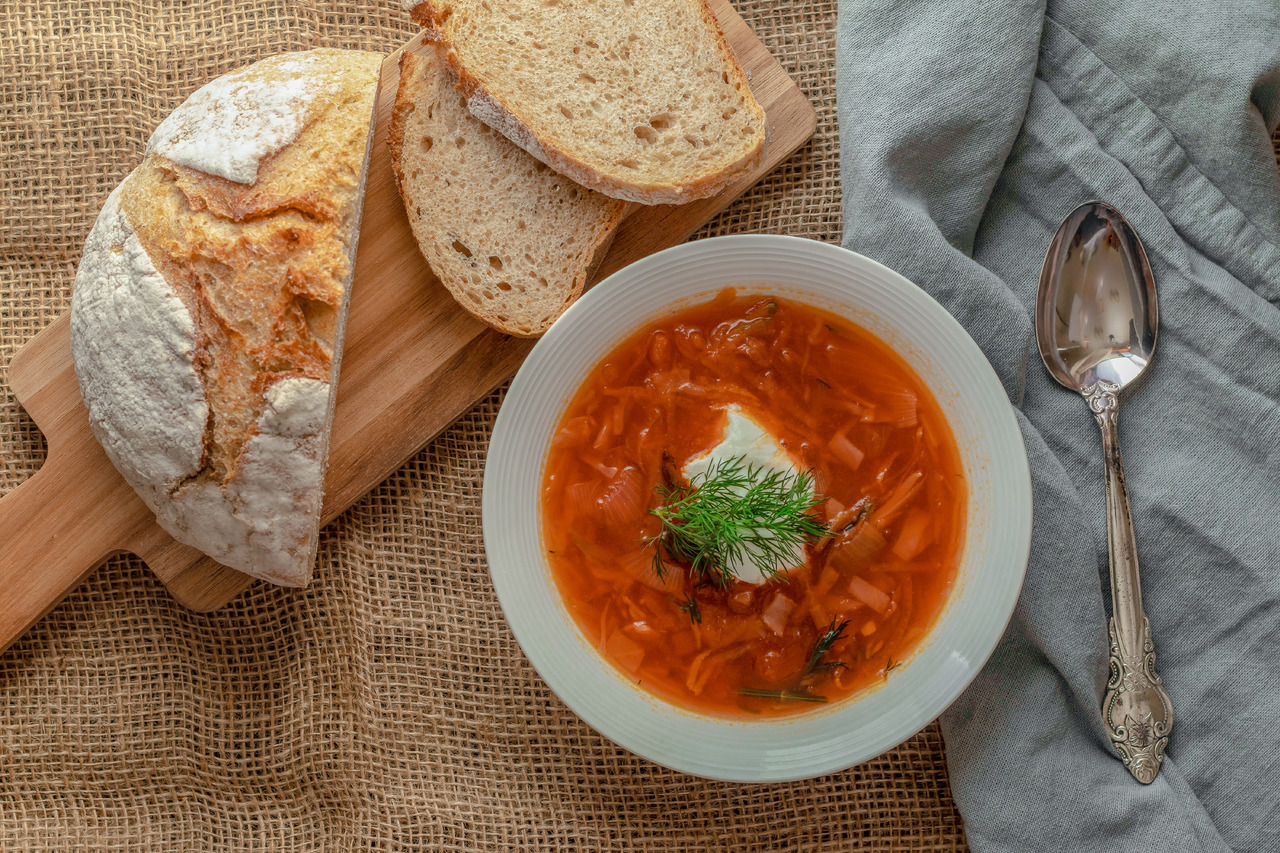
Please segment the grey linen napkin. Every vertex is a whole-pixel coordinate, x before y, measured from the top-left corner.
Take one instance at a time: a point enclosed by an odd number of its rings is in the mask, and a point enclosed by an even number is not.
[[[1274,851],[1280,848],[1280,185],[1269,137],[1280,119],[1280,5],[1274,0],[1054,0],[928,1],[841,0],[837,27],[837,75],[846,245],[911,277],[959,319],[995,366],[1021,423],[1034,483],[1034,533],[1026,583],[1012,622],[989,664],[942,719],[953,791],[975,851]],[[1099,713],[1106,682],[1107,557],[1099,435],[1081,399],[1052,383],[1038,358],[1030,319],[1040,264],[1058,223],[1078,202],[1108,200],[1135,225],[1147,248],[1158,283],[1162,326],[1150,378],[1125,402],[1120,425],[1148,613],[1176,722],[1162,772],[1150,787],[1137,784],[1114,756]]]

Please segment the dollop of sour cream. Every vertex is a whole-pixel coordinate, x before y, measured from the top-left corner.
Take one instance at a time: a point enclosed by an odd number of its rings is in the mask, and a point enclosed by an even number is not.
[[[728,460],[740,458],[744,465],[765,475],[776,470],[790,479],[801,473],[788,452],[780,445],[775,436],[735,405],[726,409],[727,421],[722,439],[709,451],[686,462],[682,470],[684,477],[689,480]],[[755,558],[760,550],[747,543],[739,559],[730,559],[728,567],[741,582],[758,585],[766,582],[766,577],[757,566]],[[804,544],[796,543],[792,548],[785,570],[804,566]],[[761,529],[759,533],[762,538],[770,536],[770,531]]]

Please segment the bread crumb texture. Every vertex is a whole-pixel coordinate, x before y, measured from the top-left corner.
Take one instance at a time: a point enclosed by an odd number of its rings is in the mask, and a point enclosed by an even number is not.
[[[409,5],[413,17],[448,48],[448,60],[457,69],[472,112],[537,158],[588,187],[624,199],[646,203],[677,203],[711,195],[760,161],[765,145],[764,113],[704,0],[428,0]]]
[[[457,301],[475,317],[509,335],[532,336],[542,334],[582,291],[587,278],[610,243],[626,206],[624,202],[590,191],[552,170],[470,115],[436,46],[424,45],[420,55],[406,50],[401,59],[401,75],[390,138],[394,165],[410,224],[426,260]]]
[[[114,463],[173,536],[231,567],[289,586],[306,584],[314,558],[341,326],[352,265],[366,150],[381,61],[376,53],[318,50],[274,57],[219,78],[194,94],[157,129],[142,163],[113,194],[87,241],[73,296],[72,341],[77,373],[93,427]]]

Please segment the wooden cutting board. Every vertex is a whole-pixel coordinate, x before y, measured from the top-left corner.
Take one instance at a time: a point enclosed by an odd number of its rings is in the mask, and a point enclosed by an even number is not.
[[[398,77],[398,52],[384,61],[377,113],[378,127],[370,169],[326,480],[323,518],[326,524],[378,484],[463,413],[515,373],[533,342],[496,334],[462,310],[433,275],[417,249],[395,187],[386,135]],[[218,609],[244,590],[253,580],[173,540],[112,466],[91,433],[75,379],[69,345],[69,319],[64,315],[32,339],[11,361],[9,378],[14,393],[47,438],[48,460],[36,474],[0,500],[0,651],[7,647],[111,555],[130,551],[143,559],[183,605],[199,611]],[[633,207],[596,276],[597,280],[648,254],[678,244],[806,142],[816,127],[816,113],[798,88],[726,0],[711,0],[711,5],[749,78],[755,95],[767,114],[768,148],[763,164],[715,197],[681,206]],[[420,42],[416,38],[402,49],[415,50]]]

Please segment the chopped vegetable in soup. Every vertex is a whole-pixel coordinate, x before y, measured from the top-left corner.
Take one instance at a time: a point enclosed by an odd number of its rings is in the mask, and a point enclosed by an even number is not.
[[[870,333],[831,314],[779,298],[741,297],[729,289],[711,302],[679,311],[620,345],[593,371],[566,410],[550,448],[543,489],[544,538],[556,586],[582,631],[614,666],[641,687],[691,709],[722,715],[783,715],[812,709],[883,681],[898,662],[910,656],[930,629],[952,585],[964,535],[966,489],[958,451],[937,403],[906,363]]]

